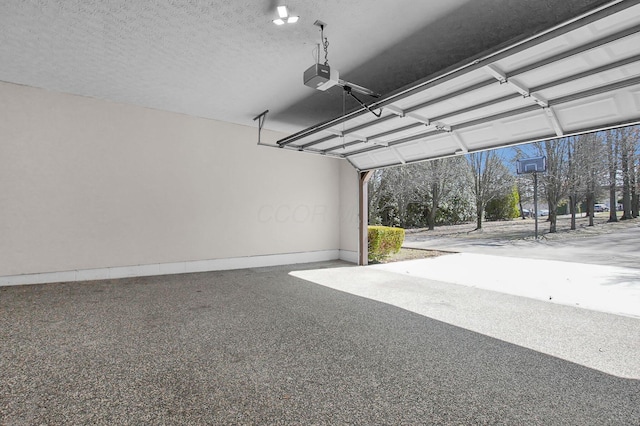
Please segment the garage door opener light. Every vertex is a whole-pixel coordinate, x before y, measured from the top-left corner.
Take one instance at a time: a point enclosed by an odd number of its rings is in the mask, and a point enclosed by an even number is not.
[[[289,23],[289,24],[297,22],[299,20],[299,16],[293,16],[289,15],[289,12],[286,6],[282,5],[277,7],[277,11],[280,18],[273,20],[273,23],[279,26],[286,24],[284,23]]]

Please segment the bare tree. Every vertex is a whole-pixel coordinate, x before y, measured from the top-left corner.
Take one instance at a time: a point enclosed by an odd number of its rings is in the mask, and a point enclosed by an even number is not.
[[[633,217],[637,217],[637,208],[633,210],[633,206],[637,198],[636,181],[636,162],[638,146],[639,132],[637,125],[636,127],[628,127],[612,130],[615,139],[618,145],[621,179],[622,177],[622,200],[623,214],[621,219],[629,219]]]
[[[633,127],[627,127],[609,130],[607,133],[607,163],[609,172],[610,212],[610,221],[616,221],[615,208],[618,204],[615,192],[616,187],[620,184],[620,179],[622,184],[622,207],[623,211],[622,220],[637,217],[638,213],[637,168],[636,164],[638,158],[637,154],[640,136],[640,132],[637,126]]]
[[[520,209],[524,218],[522,202],[531,198],[532,182],[529,176],[513,177],[496,152],[483,152],[462,157],[454,157],[376,171],[369,182],[370,222],[405,226],[426,225],[432,230],[440,219],[458,221],[472,219],[475,206],[477,229],[481,229],[487,203],[511,190],[515,179],[521,203]],[[549,209],[550,233],[556,232],[557,207],[568,195],[570,212],[572,216],[571,228],[575,230],[577,207],[585,198],[588,204],[587,211],[592,216],[594,209],[594,204],[601,195],[602,187],[609,186],[610,221],[617,220],[616,209],[617,201],[616,192],[619,187],[623,187],[626,218],[637,217],[640,212],[640,160],[638,153],[640,134],[639,128],[634,127],[531,144],[534,154],[547,157],[547,173],[541,176],[540,184]],[[515,159],[531,156],[531,152],[526,153],[517,146]]]
[[[384,208],[383,199],[386,193],[385,188],[385,180],[383,179],[384,171],[385,170],[379,169],[374,171],[368,183],[368,211],[369,215],[368,219],[368,223],[377,225],[382,223],[382,212]]]
[[[631,150],[630,132],[628,128],[617,129],[620,136],[619,143],[620,141],[620,161],[623,185],[622,201],[623,209],[623,213],[621,220],[629,219],[632,218],[631,209],[631,194],[630,163],[632,163],[633,154]]]
[[[601,188],[604,182],[603,179],[606,172],[606,164],[604,160],[604,150],[603,139],[599,133],[589,133],[573,137],[568,139],[568,150],[571,161],[569,163],[570,176],[575,174],[578,185],[578,189],[582,191],[586,199],[589,215],[589,226],[593,226],[595,199],[601,195]],[[574,183],[570,180],[569,188]]]
[[[550,228],[549,232],[554,233],[558,230],[556,229],[557,219],[557,208],[561,200],[567,195],[568,189],[567,168],[568,170],[568,143],[567,138],[562,138],[533,143],[535,148],[541,156],[546,156],[547,166],[547,171],[543,176],[542,182],[546,199],[548,204]]]
[[[619,144],[619,136],[618,129],[610,130],[605,133],[606,149],[606,162],[608,173],[609,205],[610,203],[609,222],[618,222],[617,213],[617,198],[616,196],[617,180]]]
[[[640,165],[639,163],[640,159],[637,155],[632,164],[631,183],[631,192],[632,190],[631,199],[631,204],[632,216],[636,219],[640,214],[640,195],[638,189],[638,184],[640,181],[639,177],[640,169]]]
[[[467,157],[473,179],[473,184],[472,191],[475,198],[477,225],[476,230],[482,229],[482,223],[484,210],[488,202],[497,197],[502,195],[507,191],[511,190],[513,182],[513,177],[509,171],[495,151],[486,151],[469,154]]]
[[[468,166],[462,157],[449,157],[451,158],[438,159],[426,162],[420,164],[421,171],[418,175],[422,182],[418,190],[425,201],[427,225],[429,230],[435,229],[436,216],[440,208],[441,202],[449,196],[459,185],[463,185],[467,183],[466,178]]]
[[[638,153],[640,142],[640,129],[637,125],[633,127],[629,128],[629,158],[630,156],[629,165],[629,179],[630,199],[631,203],[630,207],[631,211],[631,216],[636,219],[639,215],[640,203],[640,196],[638,192],[638,162],[640,159]]]
[[[578,141],[576,137],[572,137],[567,139],[568,147],[568,184],[569,206],[571,217],[570,230],[576,230],[576,211],[579,200],[582,199],[584,190],[584,183],[582,179],[583,175],[578,171],[581,169],[583,157],[578,147]]]
[[[390,168],[376,171],[369,182],[369,191],[371,195],[369,199],[370,211],[370,222],[375,223],[379,221],[384,224],[405,227],[407,223],[407,212],[410,204],[419,201],[416,188],[417,187],[416,168],[408,166]]]

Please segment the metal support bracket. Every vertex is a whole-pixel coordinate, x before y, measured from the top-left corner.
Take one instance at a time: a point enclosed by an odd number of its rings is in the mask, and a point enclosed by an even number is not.
[[[541,107],[544,108],[548,107],[548,102],[541,97],[531,93],[531,92],[527,87],[515,80],[509,78],[507,74],[501,70],[494,64],[488,64],[485,68],[493,77],[497,79],[500,84],[507,84],[511,87],[517,92],[521,94],[525,98],[530,98]]]
[[[460,136],[456,133],[452,131],[449,132],[449,133],[453,139],[458,145],[460,149],[456,151],[456,154],[460,155],[461,154],[466,154],[469,152],[468,148]],[[457,152],[460,151],[459,153]]]
[[[445,123],[437,122],[433,122],[429,124],[432,125],[437,131],[449,133],[452,131],[451,127],[444,124]]]
[[[352,133],[354,134],[350,134],[349,137],[354,140],[360,141],[365,143],[369,142],[370,139],[368,137],[362,136],[358,134]]]
[[[401,118],[405,116],[405,111],[393,105],[388,105],[384,107],[394,114]]]
[[[343,131],[333,129],[329,128],[330,129],[325,129],[324,131],[338,137],[344,137],[344,135]]]
[[[426,126],[428,126],[431,124],[429,119],[418,114],[414,113],[407,113],[406,116],[407,117],[413,120],[423,124]]]
[[[266,110],[260,114],[254,118],[253,117],[253,121],[259,120],[258,121],[258,145],[271,146],[273,145],[263,144],[261,142],[261,131],[263,126],[266,119],[266,116],[269,111],[270,110]]]
[[[550,120],[552,125],[552,126],[558,137],[564,136],[564,130],[563,130],[556,114],[554,110],[550,107],[547,107],[543,109]]]

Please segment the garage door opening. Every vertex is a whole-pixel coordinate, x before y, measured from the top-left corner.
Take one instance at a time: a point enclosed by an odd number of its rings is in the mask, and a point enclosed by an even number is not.
[[[361,174],[362,190],[366,195],[367,222],[362,225],[378,225],[405,228],[409,242],[446,237],[486,244],[504,244],[533,239],[536,234],[534,224],[540,221],[540,234],[543,239],[573,238],[588,233],[605,233],[618,229],[619,223],[637,218],[640,214],[640,126],[624,127],[494,150],[432,160],[408,165],[383,168]],[[518,174],[516,169],[519,162],[527,158],[544,158],[547,163],[547,171],[533,174]],[[538,179],[537,204],[534,182]]]

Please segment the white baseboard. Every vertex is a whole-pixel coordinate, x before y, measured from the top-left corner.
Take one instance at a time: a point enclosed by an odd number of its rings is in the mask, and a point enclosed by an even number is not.
[[[339,259],[348,262],[356,264],[358,264],[359,260],[358,252],[354,251],[340,250],[340,254]]]
[[[284,254],[192,261],[101,268],[44,273],[0,276],[0,286],[6,286],[63,282],[108,279],[199,272],[274,266],[335,260],[340,259],[351,262],[353,252],[338,250],[325,250],[320,251]],[[357,263],[357,254],[353,263]]]

